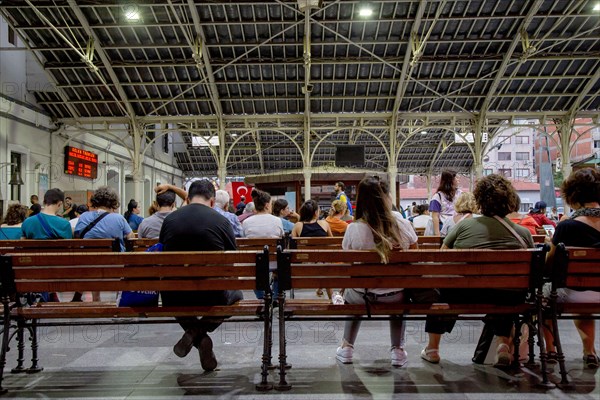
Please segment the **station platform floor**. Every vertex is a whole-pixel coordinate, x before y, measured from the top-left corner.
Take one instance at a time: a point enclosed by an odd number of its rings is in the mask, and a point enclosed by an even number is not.
[[[201,369],[197,351],[193,350],[186,358],[178,358],[171,349],[183,333],[177,324],[68,327],[41,328],[39,355],[42,372],[35,374],[11,374],[10,369],[16,365],[16,344],[12,342],[5,370],[4,387],[9,391],[1,398],[92,399],[177,399],[181,398],[218,399],[390,399],[394,398],[417,399],[581,399],[600,400],[600,370],[583,369],[580,340],[571,320],[560,322],[570,380],[576,385],[572,389],[542,388],[535,384],[540,381],[539,367],[507,373],[492,367],[472,364],[471,358],[482,327],[479,321],[459,321],[452,334],[444,336],[441,349],[442,362],[434,365],[420,359],[419,354],[426,340],[423,321],[407,322],[406,338],[409,361],[403,368],[392,368],[389,358],[389,330],[387,321],[363,322],[356,344],[354,364],[344,365],[335,360],[335,351],[342,338],[343,322],[289,322],[287,329],[288,361],[292,366],[286,378],[293,388],[287,392],[257,392],[254,385],[260,381],[260,360],[262,352],[262,326],[259,322],[225,323],[211,335],[219,365],[217,370],[206,373]],[[278,347],[278,332],[275,318],[273,362],[277,363]],[[559,382],[558,367],[550,366],[552,381]],[[315,292],[298,292],[296,297],[313,297]],[[270,382],[278,382],[277,371],[271,371]],[[115,294],[103,293],[101,299],[106,300]],[[254,298],[249,291],[245,298]],[[27,349],[26,361],[31,357]]]

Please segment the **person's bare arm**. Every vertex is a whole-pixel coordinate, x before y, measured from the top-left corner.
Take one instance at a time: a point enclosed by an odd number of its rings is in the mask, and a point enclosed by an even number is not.
[[[165,192],[169,190],[171,190],[176,193],[176,195],[182,199],[182,200],[186,200],[187,196],[187,192],[185,190],[174,185],[168,184],[163,184],[156,186],[154,189],[157,194],[160,194]]]
[[[440,236],[440,230],[439,226],[440,218],[440,214],[441,213],[433,211],[435,212],[431,212],[432,221],[433,223],[433,236]]]

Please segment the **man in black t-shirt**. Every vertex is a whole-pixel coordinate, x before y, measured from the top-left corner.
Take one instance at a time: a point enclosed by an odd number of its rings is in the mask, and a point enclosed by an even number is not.
[[[228,220],[213,209],[215,198],[215,190],[213,184],[206,180],[194,181],[189,189],[187,201],[188,205],[170,214],[165,218],[160,233],[159,242],[163,244],[163,251],[201,251],[236,250],[235,238],[232,227]],[[185,357],[194,346],[199,349],[201,365],[204,370],[210,371],[215,369],[217,365],[217,360],[212,350],[213,346],[212,341],[207,333],[213,331],[222,323],[222,319],[189,317],[191,318],[176,318],[186,332],[174,347],[175,354],[180,357]],[[241,291],[228,291],[221,291],[161,292],[164,306],[198,306],[229,305],[244,298]]]

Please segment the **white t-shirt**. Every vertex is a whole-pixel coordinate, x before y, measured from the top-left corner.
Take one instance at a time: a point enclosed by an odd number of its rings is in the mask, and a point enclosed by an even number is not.
[[[342,244],[342,248],[346,250],[372,250],[376,247],[371,229],[366,223],[359,220],[350,224],[344,236]],[[400,247],[404,250],[408,249],[410,245],[416,243],[418,239],[416,234],[410,222],[402,217],[399,212],[392,212],[399,226],[401,233],[401,240]],[[403,289],[391,289],[381,288],[379,289],[369,289],[369,292],[377,294],[383,294]],[[363,291],[364,288],[358,290]]]
[[[244,237],[249,238],[280,238],[284,236],[283,225],[280,218],[270,214],[255,214],[252,218],[248,218],[243,221],[242,225],[244,233]]]
[[[419,215],[415,217],[414,217],[412,222],[415,229],[416,228],[426,228],[430,220],[431,221],[432,221],[432,217],[428,215]]]

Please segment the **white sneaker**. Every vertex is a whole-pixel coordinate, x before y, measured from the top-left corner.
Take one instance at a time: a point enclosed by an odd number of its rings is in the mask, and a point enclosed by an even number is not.
[[[408,362],[407,353],[403,348],[397,348],[395,347],[391,349],[391,362],[392,366],[398,367],[402,367]]]
[[[354,348],[349,346],[347,347],[338,347],[336,353],[336,359],[345,364],[351,364],[353,361],[353,354]]]

